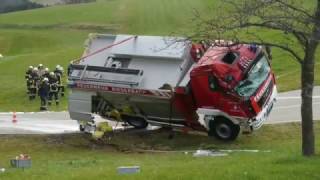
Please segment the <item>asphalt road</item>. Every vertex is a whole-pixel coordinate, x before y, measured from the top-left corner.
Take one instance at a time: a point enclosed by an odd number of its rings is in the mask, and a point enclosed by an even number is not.
[[[12,123],[13,118],[12,113],[0,113],[0,134],[50,134],[69,133],[73,133],[78,132],[79,126],[77,122],[69,118],[68,112],[42,112],[38,113],[16,113],[16,123]],[[290,122],[297,121],[301,121],[300,112],[300,106],[301,102],[300,95],[300,91],[289,91],[291,92],[280,93],[278,96],[278,100],[273,109],[268,120],[264,123],[270,124]],[[320,87],[316,87],[314,90],[313,110],[314,120],[320,120]]]
[[[278,94],[278,95],[277,101],[271,113],[269,118],[265,123],[267,124],[284,123],[286,122],[301,121],[301,116],[300,112],[301,106],[301,100],[300,96],[301,92],[300,90],[295,90],[297,91],[292,91],[281,93]],[[320,120],[320,86],[318,86],[314,88],[313,97],[313,116],[314,120]]]

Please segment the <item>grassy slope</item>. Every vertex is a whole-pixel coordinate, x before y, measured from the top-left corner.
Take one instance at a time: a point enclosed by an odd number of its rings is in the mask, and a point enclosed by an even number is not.
[[[87,34],[87,32],[51,30],[42,31],[32,30],[1,30],[0,33],[0,45],[2,40],[4,42],[9,42],[2,51],[8,56],[0,61],[0,69],[1,73],[0,80],[1,84],[0,91],[0,111],[11,111],[15,110],[20,111],[37,111],[39,107],[39,102],[34,102],[30,103],[27,96],[25,88],[25,82],[24,78],[25,68],[31,65],[35,65],[42,63],[53,69],[57,63],[66,66],[68,61],[69,60],[80,55],[81,53],[82,40]],[[64,100],[59,108],[53,110],[59,110],[66,109],[66,101]]]
[[[0,83],[5,85],[0,87],[0,111],[10,111],[14,110],[25,111],[38,110],[38,103],[29,103],[25,94],[25,83],[23,79],[23,75],[27,66],[40,63],[46,64],[52,68],[56,64],[61,64],[66,65],[70,60],[78,57],[83,50],[82,45],[89,32],[125,33],[138,34],[146,34],[167,35],[173,32],[185,31],[189,29],[192,25],[191,21],[193,8],[203,12],[210,12],[210,8],[214,5],[214,2],[207,0],[196,1],[190,0],[138,0],[134,1],[126,0],[101,0],[96,3],[82,4],[62,6],[56,6],[47,8],[4,14],[0,15],[0,53],[5,56],[0,62],[0,72],[4,74],[0,76]],[[275,49],[273,53],[274,58],[273,67],[278,77],[278,85],[281,91],[299,88],[299,65],[287,55]],[[318,58],[316,81],[320,85],[320,63]],[[266,38],[276,38],[272,33],[265,33]],[[65,109],[66,103],[64,100],[60,109]]]
[[[161,179],[320,179],[319,171],[320,157],[318,155],[313,158],[305,158],[300,155],[300,124],[286,124],[278,126],[265,126],[254,134],[249,136],[242,136],[233,143],[222,143],[207,137],[191,135],[178,134],[171,140],[167,139],[169,133],[165,132],[156,132],[149,134],[128,134],[122,133],[112,137],[109,143],[113,145],[101,145],[94,144],[81,135],[47,136],[0,136],[0,166],[9,167],[9,159],[21,153],[27,153],[32,156],[33,163],[33,167],[24,171],[13,169],[7,169],[7,173],[0,174],[0,179],[20,179],[23,177],[28,177],[28,179],[58,179],[62,180],[67,179]],[[201,147],[213,149],[249,149],[270,150],[271,152],[248,153],[242,152],[231,153],[226,157],[208,157],[194,158],[191,154],[177,153],[154,154],[150,153],[138,153],[132,149],[139,148],[139,149],[174,150],[188,150],[197,149]],[[137,165],[141,166],[141,174],[118,176],[115,169],[119,166],[129,166],[132,165]],[[316,135],[320,135],[319,123],[316,123]],[[317,141],[316,147],[320,148],[320,143]]]

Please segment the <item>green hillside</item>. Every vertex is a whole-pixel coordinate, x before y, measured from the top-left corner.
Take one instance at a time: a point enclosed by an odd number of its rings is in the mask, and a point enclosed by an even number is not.
[[[39,102],[29,102],[25,90],[24,74],[27,66],[42,63],[49,66],[52,69],[56,64],[67,65],[69,61],[80,56],[83,50],[83,44],[88,34],[92,32],[160,35],[179,34],[179,32],[191,30],[192,26],[193,10],[196,9],[204,14],[213,15],[212,9],[215,4],[212,0],[128,0],[100,0],[95,3],[68,5],[61,5],[45,8],[4,14],[0,15],[0,53],[5,57],[0,60],[0,111],[36,111],[39,107]],[[274,60],[273,67],[277,75],[278,86],[281,91],[299,88],[300,75],[298,64],[292,61],[291,57],[275,49],[273,53]],[[320,68],[318,58],[316,67],[317,73],[316,78],[317,84],[320,84],[319,72]],[[63,110],[68,105],[64,99],[60,108],[54,108],[50,110]],[[271,33],[265,33],[266,38],[277,38]]]

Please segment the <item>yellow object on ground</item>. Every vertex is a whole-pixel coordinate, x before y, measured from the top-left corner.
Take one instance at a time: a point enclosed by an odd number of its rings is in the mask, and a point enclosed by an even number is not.
[[[98,124],[97,127],[96,131],[92,134],[93,138],[95,139],[99,139],[103,137],[105,133],[112,132],[112,127],[110,126],[109,125],[107,122],[102,122]]]

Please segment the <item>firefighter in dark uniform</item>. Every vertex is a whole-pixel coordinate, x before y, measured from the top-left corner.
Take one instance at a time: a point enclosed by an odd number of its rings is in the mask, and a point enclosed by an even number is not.
[[[58,81],[58,85],[59,89],[58,89],[61,94],[62,98],[64,95],[64,91],[65,91],[64,87],[62,83],[63,69],[64,68],[59,65],[57,65],[55,70],[54,71],[55,76],[56,76]]]
[[[30,81],[33,68],[33,66],[29,66],[28,70],[26,72],[25,76],[27,88],[27,94],[31,93],[30,92],[30,89],[31,81]]]
[[[39,87],[38,94],[40,97],[41,103],[40,107],[40,111],[44,111],[47,110],[47,102],[49,94],[50,86],[49,87],[49,82],[48,78],[43,78],[43,79],[40,84]]]
[[[72,72],[72,69],[73,61],[70,61],[70,65],[69,63],[67,70],[67,75],[70,76]]]
[[[29,95],[29,99],[31,100],[35,99],[37,92],[37,90],[40,78],[38,73],[38,69],[36,68],[34,68],[30,76],[30,85],[29,90],[30,88]]]
[[[43,76],[42,74],[42,79],[46,78],[49,79],[49,73],[50,75],[49,68],[45,68],[44,71]]]
[[[45,66],[44,68],[43,64],[39,64],[38,67],[38,72],[40,77],[42,77],[43,73],[44,75]]]
[[[49,96],[48,105],[50,106],[52,102],[54,96],[54,98],[57,106],[58,104],[59,106],[59,102],[58,91],[59,89],[58,80],[54,73],[55,72],[50,72],[49,79]]]

